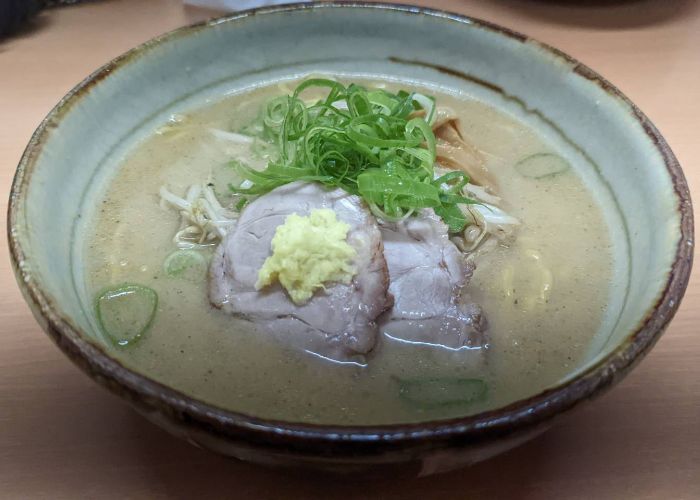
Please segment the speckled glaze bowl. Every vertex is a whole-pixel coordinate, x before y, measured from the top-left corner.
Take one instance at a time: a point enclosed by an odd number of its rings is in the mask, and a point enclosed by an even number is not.
[[[679,165],[662,136],[637,107],[598,74],[559,51],[511,31],[463,16],[408,6],[321,3],[260,9],[177,30],[151,41],[110,62],[76,87],[57,105],[34,134],[18,167],[9,202],[9,245],[18,282],[39,323],[64,352],[91,377],[125,399],[144,416],[192,443],[227,455],[259,463],[351,472],[396,470],[415,475],[443,471],[482,460],[525,441],[550,426],[555,418],[606,390],[623,377],[655,343],[675,313],[687,285],[693,252],[693,218],[687,185]],[[494,411],[451,420],[372,427],[334,427],[265,420],[217,408],[150,379],[120,364],[97,339],[81,293],[79,256],[74,245],[75,228],[90,212],[90,195],[113,171],[124,152],[172,113],[194,106],[227,91],[313,71],[331,71],[357,75],[389,75],[467,92],[523,120],[558,145],[579,156],[576,169],[604,208],[613,237],[616,266],[610,296],[609,333],[593,346],[583,365],[550,389]]]

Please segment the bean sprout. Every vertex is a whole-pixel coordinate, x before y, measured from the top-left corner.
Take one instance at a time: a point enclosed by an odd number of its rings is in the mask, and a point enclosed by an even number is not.
[[[171,192],[164,186],[160,187],[161,207],[169,206],[179,211],[181,218],[180,227],[173,239],[177,247],[183,249],[201,248],[213,245],[225,237],[227,233],[235,224],[237,220],[237,214],[223,207],[216,197],[210,184],[194,184],[188,189],[184,198],[179,197]]]

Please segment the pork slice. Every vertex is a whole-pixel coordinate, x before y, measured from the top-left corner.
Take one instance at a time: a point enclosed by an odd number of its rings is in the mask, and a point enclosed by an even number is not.
[[[395,297],[394,307],[383,315],[380,324],[381,331],[390,339],[406,342],[449,348],[455,350],[472,349],[482,354],[487,342],[486,330],[487,324],[480,306],[470,301],[464,289],[471,278],[475,266],[466,262],[462,253],[449,239],[447,227],[430,208],[418,215],[397,223],[382,223],[381,228],[384,245],[384,254],[389,268],[390,282],[389,292]]]
[[[389,278],[380,232],[376,220],[359,197],[352,195],[340,189],[329,190],[316,183],[295,182],[278,188],[250,203],[243,211],[235,229],[229,232],[216,251],[210,270],[209,297],[213,305],[233,315],[245,318],[255,323],[259,330],[292,347],[338,361],[362,361],[361,356],[373,350],[377,336],[376,318],[393,304],[388,292]],[[331,284],[324,290],[318,290],[308,302],[298,306],[291,300],[278,282],[259,291],[255,289],[259,269],[271,252],[271,240],[277,228],[291,214],[308,215],[311,210],[322,208],[334,210],[337,218],[350,226],[347,241],[357,252],[354,264],[357,271],[350,284]]]

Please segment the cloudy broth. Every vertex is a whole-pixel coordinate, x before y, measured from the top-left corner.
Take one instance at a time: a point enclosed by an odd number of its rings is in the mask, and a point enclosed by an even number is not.
[[[611,242],[601,208],[573,170],[539,178],[520,176],[514,166],[532,154],[557,152],[532,130],[502,112],[476,100],[425,90],[460,115],[463,135],[484,154],[487,167],[496,178],[505,209],[522,222],[514,238],[489,244],[475,255],[476,270],[467,291],[482,307],[489,323],[486,362],[475,367],[466,354],[394,342],[380,335],[365,367],[342,366],[287,348],[272,340],[244,320],[237,319],[209,305],[206,276],[185,279],[169,277],[163,270],[163,261],[174,251],[173,236],[180,226],[177,212],[160,207],[158,191],[165,184],[174,193],[183,194],[191,184],[209,179],[222,196],[235,176],[227,163],[237,154],[236,147],[214,137],[209,129],[238,130],[255,119],[264,101],[283,92],[277,84],[227,98],[176,118],[177,123],[161,128],[130,153],[106,188],[92,222],[86,250],[86,284],[90,296],[121,283],[138,283],[156,290],[159,300],[154,324],[138,342],[125,348],[112,347],[112,354],[129,367],[153,379],[216,406],[266,418],[294,421],[342,424],[380,424],[452,417],[494,408],[531,395],[557,382],[579,365],[600,325],[606,308],[612,270]],[[486,397],[467,406],[415,407],[400,396],[396,379],[463,377],[484,379],[489,389]],[[549,289],[542,293],[542,272],[550,277]],[[203,252],[210,259],[214,248]]]

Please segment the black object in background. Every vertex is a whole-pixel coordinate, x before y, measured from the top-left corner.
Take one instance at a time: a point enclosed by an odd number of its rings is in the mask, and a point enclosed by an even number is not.
[[[26,23],[30,19],[43,7],[43,2],[39,0],[0,0],[0,37],[13,33]]]
[[[13,33],[17,31],[36,15],[41,9],[61,5],[66,5],[78,3],[85,0],[0,0],[0,38]]]

